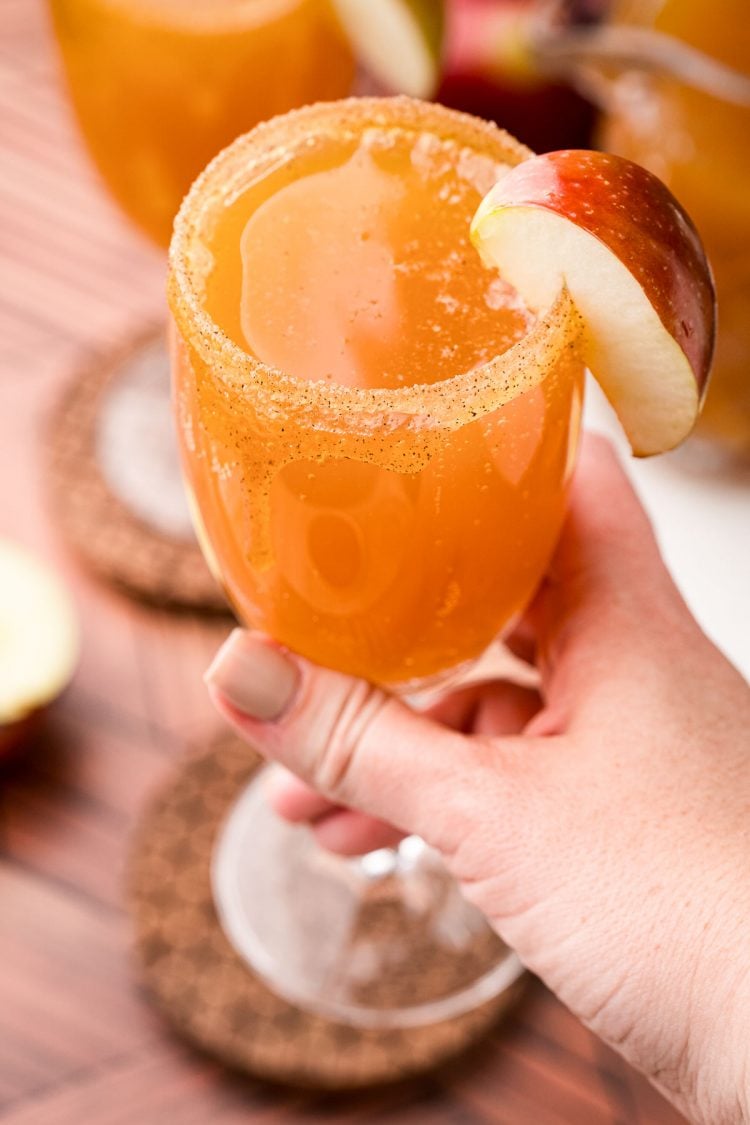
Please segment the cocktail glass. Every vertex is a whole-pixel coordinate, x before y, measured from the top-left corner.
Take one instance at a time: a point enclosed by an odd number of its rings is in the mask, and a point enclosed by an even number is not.
[[[354,75],[353,56],[328,0],[49,0],[71,99],[87,148],[110,193],[130,219],[158,246],[167,246],[180,201],[193,179],[215,153],[241,132],[265,118],[306,103],[350,93]],[[144,524],[179,539],[191,534],[169,422],[168,359],[157,332],[154,340],[126,361],[105,402],[100,421],[100,466],[112,489]],[[128,450],[127,472],[120,469],[112,450]]]
[[[261,126],[226,149],[199,178],[182,206],[172,245],[169,295],[173,318],[173,377],[179,436],[198,532],[209,562],[241,619],[310,659],[408,694],[446,682],[475,661],[525,606],[544,572],[562,522],[578,436],[583,370],[578,351],[580,321],[564,289],[543,316],[531,317],[510,289],[482,267],[468,239],[471,215],[490,185],[529,153],[496,127],[438,106],[402,99],[357,99],[307,108]],[[519,974],[519,965],[476,910],[466,903],[434,855],[415,839],[352,863],[323,854],[306,831],[280,823],[265,805],[262,774],[239,799],[225,825],[215,852],[213,889],[225,930],[239,952],[282,996],[340,1020],[371,1026],[415,1025],[458,1014],[493,996]],[[285,356],[283,370],[267,360]]]

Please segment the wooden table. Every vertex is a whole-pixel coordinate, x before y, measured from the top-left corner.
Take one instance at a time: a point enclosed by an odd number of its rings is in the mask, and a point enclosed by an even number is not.
[[[38,549],[55,563],[75,592],[83,623],[84,655],[71,691],[54,707],[27,761],[0,776],[0,1125],[223,1125],[251,1121],[286,1122],[339,1121],[527,1125],[676,1125],[681,1119],[636,1074],[594,1038],[538,984],[518,1012],[463,1063],[394,1089],[343,1096],[302,1094],[239,1078],[174,1040],[140,993],[129,955],[129,920],[123,908],[120,879],[132,826],[145,800],[185,753],[218,732],[218,725],[198,681],[226,626],[139,607],[82,572],[60,543],[44,497],[43,445],[49,410],[77,363],[93,351],[126,340],[162,301],[163,263],[158,254],[139,242],[109,202],[90,171],[59,88],[59,76],[41,0],[0,0],[0,531]]]

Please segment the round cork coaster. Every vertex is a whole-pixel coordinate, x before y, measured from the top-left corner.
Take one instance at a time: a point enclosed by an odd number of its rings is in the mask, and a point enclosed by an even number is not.
[[[259,763],[245,744],[229,736],[206,753],[187,761],[150,807],[140,823],[129,865],[128,890],[135,931],[135,953],[148,991],[165,1017],[183,1036],[228,1065],[266,1079],[306,1087],[346,1089],[399,1080],[434,1067],[465,1050],[485,1032],[518,997],[521,981],[488,1003],[456,1019],[426,1026],[387,1030],[353,1027],[301,1010],[270,991],[235,952],[219,925],[212,897],[210,867],[215,839],[228,811]]]
[[[152,326],[109,355],[95,354],[75,373],[53,411],[47,433],[47,471],[52,511],[70,545],[96,572],[140,598],[156,604],[219,611],[227,609],[225,599],[209,571],[194,537],[182,485],[169,399],[169,370],[163,326]]]

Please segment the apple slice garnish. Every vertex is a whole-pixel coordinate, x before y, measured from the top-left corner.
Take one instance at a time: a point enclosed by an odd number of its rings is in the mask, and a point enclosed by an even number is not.
[[[565,150],[533,157],[512,169],[485,197],[472,223],[472,239],[486,264],[498,270],[536,313],[549,306],[565,284],[583,319],[583,358],[615,409],[636,456],[645,456],[666,451],[678,445],[689,433],[699,413],[713,355],[716,322],[715,293],[711,273],[701,241],[689,217],[663,183],[646,169],[621,157],[594,151]]]
[[[10,541],[0,539],[0,757],[15,749],[32,732],[35,720],[49,703],[59,695],[71,678],[77,662],[79,647],[79,630],[77,617],[67,591],[52,571],[28,552]]]

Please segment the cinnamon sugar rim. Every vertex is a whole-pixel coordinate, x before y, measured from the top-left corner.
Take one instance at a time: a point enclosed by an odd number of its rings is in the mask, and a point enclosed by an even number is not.
[[[260,124],[219,153],[194,183],[178,212],[169,254],[168,300],[179,332],[221,383],[237,397],[250,396],[255,409],[266,407],[277,417],[284,412],[338,419],[337,429],[355,429],[370,416],[394,415],[420,428],[431,425],[453,429],[502,406],[543,381],[566,352],[575,353],[582,322],[564,286],[550,308],[540,315],[527,334],[504,352],[478,366],[436,383],[390,388],[364,388],[300,379],[262,361],[233,342],[203,307],[203,290],[211,259],[203,237],[215,216],[231,205],[256,177],[273,170],[316,139],[354,140],[370,127],[432,134],[442,141],[454,142],[511,167],[528,158],[532,152],[496,126],[460,112],[405,97],[386,98],[354,98],[308,106]]]

